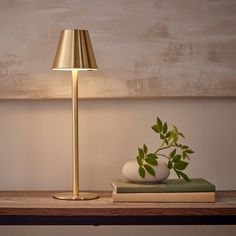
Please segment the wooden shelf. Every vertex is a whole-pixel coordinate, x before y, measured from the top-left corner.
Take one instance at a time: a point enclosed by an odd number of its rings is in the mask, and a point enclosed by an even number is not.
[[[0,225],[89,225],[149,225],[170,224],[174,225],[185,224],[236,224],[236,191],[218,191],[216,194],[216,203],[128,203],[112,203],[111,192],[98,192],[100,198],[95,200],[85,201],[65,201],[52,199],[52,195],[56,192],[48,191],[0,191]]]

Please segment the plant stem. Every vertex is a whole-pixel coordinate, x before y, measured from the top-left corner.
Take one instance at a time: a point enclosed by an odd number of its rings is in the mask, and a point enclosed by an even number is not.
[[[168,159],[170,158],[168,156],[164,154],[159,153],[157,155],[166,157]]]
[[[159,148],[153,153],[156,154],[159,152],[159,151],[170,148],[171,147],[176,146],[172,144],[175,142],[172,142],[171,144],[165,147],[164,146],[163,148],[161,144],[160,148]]]
[[[164,140],[160,147],[161,149],[165,143],[165,142]]]

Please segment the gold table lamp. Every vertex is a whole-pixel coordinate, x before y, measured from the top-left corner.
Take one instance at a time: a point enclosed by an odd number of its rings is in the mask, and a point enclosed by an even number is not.
[[[52,196],[57,199],[66,200],[87,200],[94,199],[98,198],[98,194],[90,193],[79,192],[79,153],[78,144],[79,140],[78,131],[78,71],[86,71],[97,70],[97,66],[91,43],[88,31],[86,30],[72,29],[74,30],[63,30],[61,33],[57,50],[53,65],[53,70],[65,70],[72,71],[72,143],[73,165],[73,193],[59,193]]]

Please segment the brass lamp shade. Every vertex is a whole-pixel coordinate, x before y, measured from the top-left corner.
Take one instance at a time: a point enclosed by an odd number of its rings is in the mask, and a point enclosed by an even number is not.
[[[62,31],[60,37],[56,54],[53,65],[53,70],[76,70],[80,71],[91,70],[97,70],[97,66],[96,61],[91,43],[88,30],[71,29],[67,29]]]

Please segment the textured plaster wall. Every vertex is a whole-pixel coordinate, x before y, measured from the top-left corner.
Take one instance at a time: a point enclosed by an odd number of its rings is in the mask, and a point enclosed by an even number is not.
[[[90,31],[99,70],[92,73],[81,73],[80,90],[79,97],[119,97],[202,96],[236,96],[236,0],[230,0],[98,0],[61,0],[57,1],[27,0],[22,1],[12,0],[0,0],[0,98],[64,98],[70,96],[70,74],[65,72],[52,72],[51,67],[56,49],[60,31],[67,28],[84,28]]]

